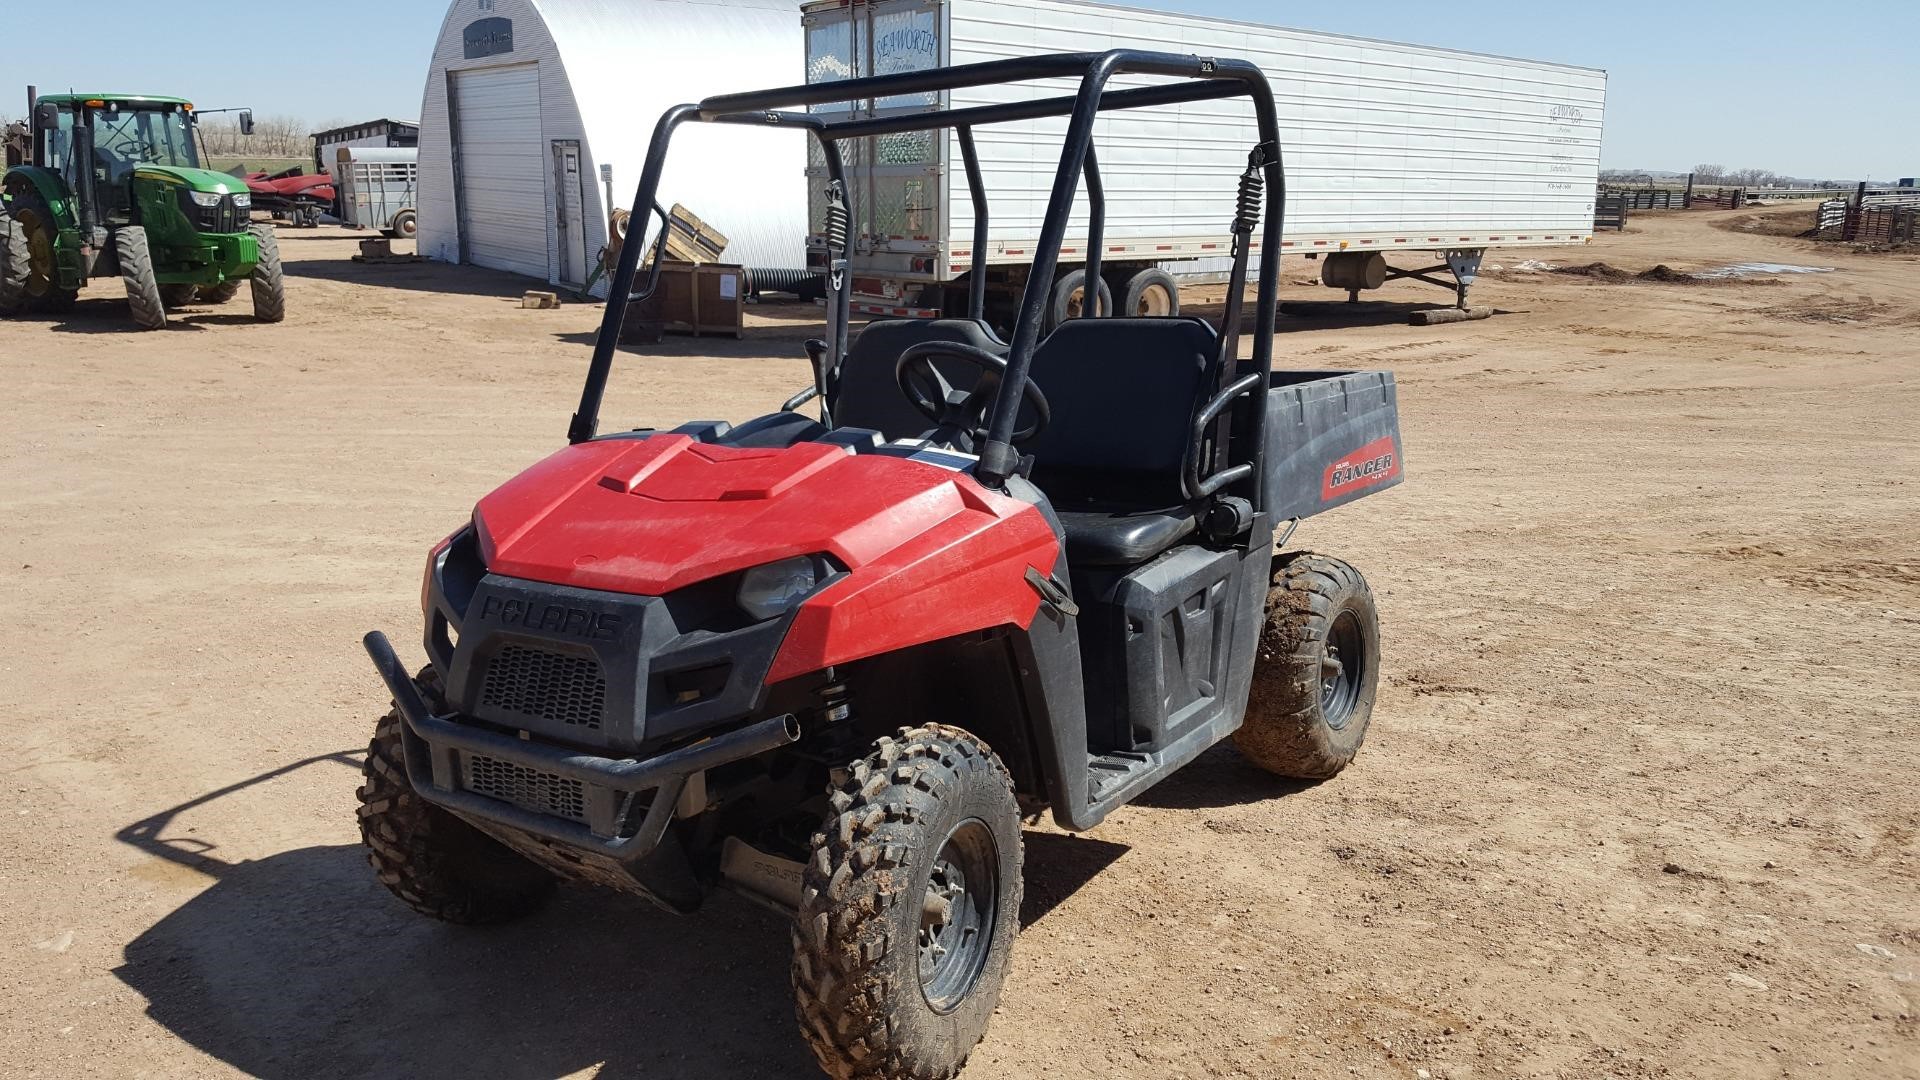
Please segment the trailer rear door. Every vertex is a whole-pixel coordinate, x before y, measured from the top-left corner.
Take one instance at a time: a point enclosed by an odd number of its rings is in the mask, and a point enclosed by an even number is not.
[[[848,173],[856,252],[928,254],[938,250],[944,159],[947,140],[943,131],[918,131],[841,142]],[[810,84],[936,68],[945,65],[944,5],[938,0],[854,0],[841,6],[808,8],[804,16],[807,45],[807,80]],[[926,93],[817,105],[811,110],[832,120],[923,111],[945,106],[944,93]],[[809,187],[810,235],[817,241],[824,229],[826,204],[824,162],[813,140],[809,140]]]

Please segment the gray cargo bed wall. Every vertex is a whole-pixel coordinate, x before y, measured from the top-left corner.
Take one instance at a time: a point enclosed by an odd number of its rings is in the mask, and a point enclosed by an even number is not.
[[[1271,374],[1266,431],[1267,509],[1273,521],[1308,517],[1400,483],[1403,475],[1395,377],[1387,372],[1277,371]]]

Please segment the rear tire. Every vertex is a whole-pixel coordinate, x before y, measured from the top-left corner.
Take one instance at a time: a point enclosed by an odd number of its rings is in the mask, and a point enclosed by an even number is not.
[[[258,260],[249,280],[255,318],[260,322],[276,323],[284,321],[286,313],[283,269],[275,233],[271,225],[257,223],[249,227],[258,247]]]
[[[543,907],[557,884],[552,875],[463,820],[418,796],[406,771],[401,743],[401,720],[397,708],[379,720],[363,768],[364,783],[358,790],[360,831],[370,862],[380,882],[416,912],[450,923],[474,925],[496,924],[523,917]],[[434,691],[430,672],[423,680],[423,690]]]
[[[1053,288],[1048,309],[1048,320],[1045,329],[1049,332],[1064,322],[1083,315],[1087,276],[1084,269],[1076,269],[1060,277]],[[1110,314],[1114,311],[1112,292],[1106,281],[1100,279],[1097,292],[1101,313]]]
[[[1121,314],[1131,317],[1171,317],[1180,315],[1179,287],[1170,274],[1158,268],[1148,268],[1129,277],[1122,291],[1123,300],[1119,310]]]
[[[147,235],[142,226],[124,226],[114,232],[113,241],[122,279],[125,284],[132,320],[142,330],[162,330],[167,324],[167,316],[160,288],[155,279]]]
[[[223,304],[231,300],[238,292],[241,282],[237,280],[231,280],[215,285],[197,287],[198,297],[202,302],[213,305]]]
[[[71,311],[77,302],[78,290],[59,287],[56,276],[57,235],[51,210],[35,189],[23,181],[12,189],[12,221],[25,248],[24,273],[17,279],[25,296],[25,306],[17,311],[62,314]]]
[[[1292,552],[1276,558],[1245,721],[1233,738],[1242,755],[1263,769],[1284,777],[1323,779],[1339,774],[1358,752],[1365,737],[1377,691],[1379,664],[1379,623],[1373,596],[1361,573],[1343,561],[1307,552]]]
[[[197,286],[189,284],[163,284],[159,288],[164,306],[168,309],[178,309],[195,301],[197,294]]]
[[[23,313],[28,309],[30,300],[26,288],[29,271],[29,254],[25,232],[9,213],[0,212],[0,316],[10,316]]]
[[[415,238],[417,234],[417,216],[414,210],[404,210],[395,215],[391,224],[391,231],[394,238],[410,240]]]
[[[793,933],[792,979],[800,1028],[823,1069],[838,1080],[946,1080],[957,1073],[986,1030],[1010,964],[1022,893],[1020,814],[1009,775],[995,754],[976,738],[957,728],[929,724],[877,740],[871,755],[836,773],[822,830],[814,836]]]

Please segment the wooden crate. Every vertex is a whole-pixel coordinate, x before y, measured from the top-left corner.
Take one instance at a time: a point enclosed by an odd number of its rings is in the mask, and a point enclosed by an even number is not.
[[[715,264],[730,243],[727,237],[705,223],[682,205],[676,203],[668,212],[668,223],[663,238],[667,260],[696,264]]]
[[[746,286],[744,268],[729,264],[696,264],[670,261],[663,264],[658,288],[650,298],[629,305],[620,340],[624,344],[656,344],[667,332],[690,333],[695,337],[712,334],[743,337],[744,305]],[[644,285],[644,271],[636,287]]]

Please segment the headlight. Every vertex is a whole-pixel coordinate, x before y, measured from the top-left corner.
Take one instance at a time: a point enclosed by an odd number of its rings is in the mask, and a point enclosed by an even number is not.
[[[249,210],[251,206],[251,198],[250,193],[236,193],[232,197],[235,207],[240,210]]]
[[[737,599],[741,608],[755,619],[764,620],[773,618],[785,613],[806,599],[833,570],[820,556],[799,556],[747,570],[742,577]]]
[[[214,208],[218,206],[223,196],[217,192],[190,191],[188,193],[195,204],[203,208]]]

